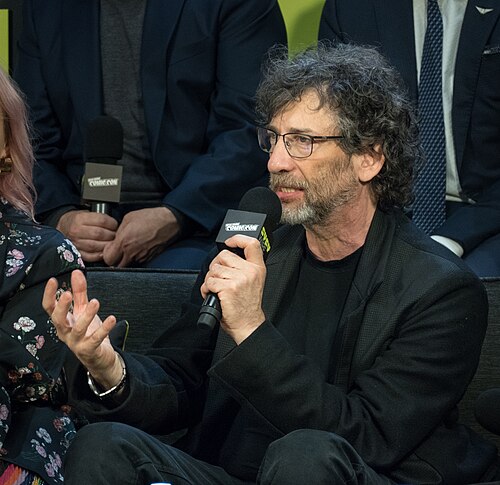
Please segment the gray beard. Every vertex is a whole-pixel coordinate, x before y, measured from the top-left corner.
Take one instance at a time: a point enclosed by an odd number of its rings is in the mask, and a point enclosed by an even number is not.
[[[282,213],[281,222],[282,223],[293,225],[301,225],[308,226],[316,223],[318,216],[315,210],[309,205],[305,205],[297,209],[287,209],[285,206]]]
[[[292,225],[302,225],[306,227],[321,226],[327,224],[329,219],[334,212],[338,209],[349,203],[356,195],[355,187],[349,186],[339,191],[336,195],[335,200],[331,199],[329,200],[317,201],[311,204],[307,199],[302,206],[294,209],[283,206],[281,222]]]
[[[324,172],[324,176],[331,177],[337,186],[326,191],[321,189],[317,180],[310,182],[297,182],[292,177],[287,174],[271,174],[270,183],[270,189],[275,190],[277,186],[282,185],[305,190],[305,197],[303,203],[300,207],[287,207],[286,204],[282,204],[282,213],[281,222],[292,225],[304,225],[305,227],[320,226],[327,224],[332,214],[341,207],[352,201],[356,197],[358,184],[352,173],[347,173],[345,178],[341,177],[346,169],[341,166],[334,171]],[[312,196],[308,195],[309,191],[316,191],[316,194]]]

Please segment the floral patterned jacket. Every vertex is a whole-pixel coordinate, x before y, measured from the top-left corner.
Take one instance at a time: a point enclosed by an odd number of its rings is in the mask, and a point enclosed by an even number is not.
[[[16,210],[4,200],[0,199],[0,434],[0,458],[36,473],[50,484],[63,484],[62,469],[62,459],[75,433],[75,427],[71,417],[70,406],[66,406],[63,367],[68,351],[64,344],[58,340],[55,329],[43,309],[41,303],[45,284],[49,277],[56,276],[59,282],[61,291],[69,287],[71,270],[84,267],[77,249],[55,229],[35,224],[24,215]]]

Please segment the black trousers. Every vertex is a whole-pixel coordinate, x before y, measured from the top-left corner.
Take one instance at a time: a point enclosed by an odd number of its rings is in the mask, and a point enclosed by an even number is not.
[[[269,447],[260,468],[256,482],[245,482],[226,473],[222,468],[199,461],[172,446],[168,445],[137,429],[118,423],[99,423],[86,426],[79,431],[67,454],[64,471],[66,485],[149,485],[156,482],[167,482],[173,485],[248,485],[252,483],[282,485],[302,484],[315,485],[333,485],[337,484],[362,485],[394,485],[393,481],[378,474],[365,464],[356,452],[346,441],[335,434],[316,430],[297,430],[272,443]]]

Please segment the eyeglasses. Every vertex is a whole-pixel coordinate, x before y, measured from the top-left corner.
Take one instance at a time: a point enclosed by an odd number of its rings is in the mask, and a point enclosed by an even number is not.
[[[257,134],[260,148],[267,153],[272,153],[280,137],[283,138],[284,145],[289,155],[294,158],[307,158],[312,154],[314,145],[316,143],[324,141],[344,138],[344,136],[315,136],[299,133],[290,133],[280,134],[266,127],[257,127]]]

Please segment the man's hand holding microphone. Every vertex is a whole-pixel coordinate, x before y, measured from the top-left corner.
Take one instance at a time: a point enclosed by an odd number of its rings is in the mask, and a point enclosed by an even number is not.
[[[264,322],[265,316],[261,305],[266,273],[263,254],[260,243],[257,239],[243,235],[235,235],[224,242],[230,249],[222,250],[212,261],[201,289],[202,297],[206,298],[210,293],[216,294],[220,302],[222,314],[220,323],[224,331],[230,335],[238,345]],[[237,248],[244,251],[244,259],[229,250]]]

